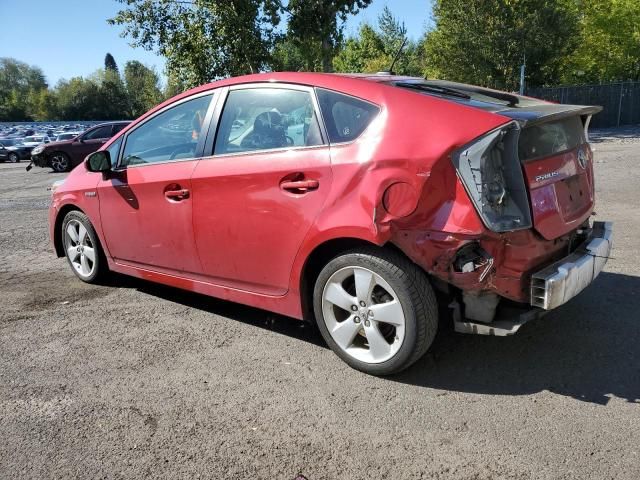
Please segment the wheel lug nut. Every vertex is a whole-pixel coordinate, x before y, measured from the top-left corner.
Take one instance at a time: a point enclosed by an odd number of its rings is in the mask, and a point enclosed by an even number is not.
[[[364,322],[366,327],[369,327],[370,326],[370,322],[369,320],[365,320],[365,322]]]
[[[374,312],[370,310],[368,312],[368,316],[371,317],[373,317],[374,316]]]
[[[361,320],[360,317],[356,316],[354,317],[354,321],[357,325],[358,322],[359,324]]]
[[[361,307],[365,307],[366,305],[367,304],[363,301],[360,301],[360,305]]]
[[[352,305],[351,308],[352,311],[357,311],[358,307],[356,305]]]

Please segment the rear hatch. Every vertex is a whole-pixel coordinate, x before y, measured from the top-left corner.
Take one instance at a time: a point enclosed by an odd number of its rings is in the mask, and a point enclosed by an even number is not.
[[[592,152],[589,146],[587,132],[591,116],[600,111],[602,107],[590,106],[562,105],[504,92],[452,82],[405,78],[388,82],[399,87],[410,89],[508,117],[519,124],[518,154],[522,167],[529,196],[533,226],[544,238],[551,240],[566,234],[577,228],[591,215],[594,204],[594,185],[592,161]]]
[[[542,116],[531,122],[525,123],[520,133],[518,149],[529,191],[534,228],[546,239],[555,239],[577,228],[591,215],[594,205],[594,183],[592,155],[586,136],[586,129],[591,114],[589,108],[576,107],[564,110],[563,115]]]

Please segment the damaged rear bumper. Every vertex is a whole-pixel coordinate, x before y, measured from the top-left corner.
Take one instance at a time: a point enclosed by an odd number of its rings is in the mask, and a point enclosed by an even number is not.
[[[533,274],[531,278],[531,305],[545,310],[549,310],[559,307],[574,297],[589,285],[603,269],[609,257],[612,247],[612,222],[594,222],[593,231],[590,238],[572,254]]]

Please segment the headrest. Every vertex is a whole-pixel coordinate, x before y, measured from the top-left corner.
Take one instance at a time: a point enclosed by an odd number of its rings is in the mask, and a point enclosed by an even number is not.
[[[282,121],[282,117],[278,112],[272,111],[260,113],[255,119],[253,132],[263,134],[271,134],[275,132],[283,130]]]

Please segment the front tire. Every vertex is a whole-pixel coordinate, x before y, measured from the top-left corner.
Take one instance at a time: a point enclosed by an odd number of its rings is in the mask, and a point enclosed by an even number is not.
[[[10,153],[8,156],[8,160],[12,163],[19,163],[20,161],[20,160],[19,156],[15,153]]]
[[[52,169],[56,172],[62,173],[63,172],[69,171],[71,166],[71,162],[69,156],[62,152],[55,152],[50,158],[50,164]]]
[[[319,329],[330,348],[351,367],[372,375],[389,375],[403,370],[423,356],[433,341],[438,327],[438,311],[436,298],[425,272],[398,253],[373,247],[350,251],[331,260],[319,274],[314,290],[314,312]]]
[[[95,283],[107,273],[108,269],[107,263],[95,231],[89,219],[84,213],[77,211],[70,211],[64,218],[62,225],[62,233],[63,245],[66,257],[72,269],[78,278],[87,283]]]

